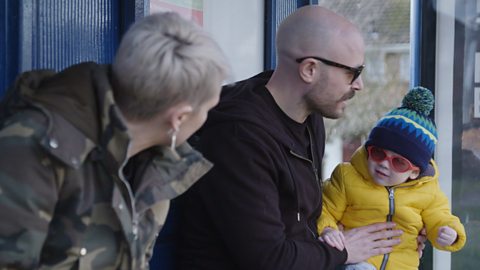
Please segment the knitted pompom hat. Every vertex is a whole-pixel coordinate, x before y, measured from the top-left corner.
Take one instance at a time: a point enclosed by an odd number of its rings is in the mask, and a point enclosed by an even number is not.
[[[394,109],[379,120],[371,132],[365,146],[373,145],[379,147],[398,153],[420,168],[422,173],[428,166],[429,162],[432,157],[437,140],[437,133],[435,123],[428,117],[434,105],[434,99],[433,95],[429,89],[419,86],[410,90],[403,99],[401,107]]]

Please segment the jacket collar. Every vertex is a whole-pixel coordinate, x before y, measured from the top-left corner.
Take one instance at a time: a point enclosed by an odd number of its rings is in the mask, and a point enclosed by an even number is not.
[[[152,204],[157,203],[151,199],[156,198],[162,200],[169,200],[174,198],[183,193],[197,181],[202,176],[212,168],[213,164],[204,158],[202,154],[192,148],[188,143],[184,143],[176,148],[176,151],[172,151],[169,147],[157,147],[151,151],[156,151],[156,154],[144,173],[141,181],[136,189],[136,196],[141,199],[137,201],[138,210],[141,211],[147,208]]]
[[[110,152],[118,167],[124,162],[130,140],[124,120],[114,101],[112,88],[110,82],[110,68],[106,65],[98,65],[94,63],[82,63],[68,68],[58,73],[51,71],[29,72],[23,74],[17,84],[18,93],[26,102],[30,103],[45,114],[48,119],[46,135],[41,140],[42,145],[55,156],[66,164],[77,168],[83,163],[92,149],[99,145],[104,150]]]

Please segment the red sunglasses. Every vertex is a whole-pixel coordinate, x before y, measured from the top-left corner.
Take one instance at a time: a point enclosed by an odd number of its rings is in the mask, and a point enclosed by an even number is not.
[[[368,146],[367,149],[369,156],[373,161],[377,162],[381,162],[386,159],[387,160],[388,160],[391,166],[396,172],[403,173],[409,170],[419,169],[419,168],[413,165],[410,161],[403,157],[396,155],[389,156],[385,150],[381,148],[374,146]]]

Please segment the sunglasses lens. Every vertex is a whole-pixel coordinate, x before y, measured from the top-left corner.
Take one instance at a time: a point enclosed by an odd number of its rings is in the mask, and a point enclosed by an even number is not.
[[[354,73],[353,76],[352,80],[350,84],[354,84],[352,83],[359,77],[362,72],[364,68],[364,66],[359,66],[361,67],[356,68]]]
[[[402,173],[407,171],[410,169],[410,165],[408,161],[405,159],[401,157],[396,157],[392,158],[392,165],[396,171],[400,172]]]
[[[360,75],[361,71],[356,71],[354,74],[350,84],[354,84],[353,83]]]
[[[400,156],[392,156],[388,157],[388,156],[384,149],[378,147],[372,146],[371,145],[368,149],[369,156],[373,161],[377,162],[381,162],[386,159],[388,160],[393,169],[394,170],[398,172],[403,173],[411,169],[415,168],[408,160]]]
[[[387,157],[385,152],[381,149],[376,147],[371,147],[370,150],[370,155],[373,160],[378,162],[381,161],[382,161]]]

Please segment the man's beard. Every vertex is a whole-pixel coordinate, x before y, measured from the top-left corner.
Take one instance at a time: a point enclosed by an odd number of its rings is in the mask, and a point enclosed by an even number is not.
[[[343,108],[339,113],[337,107],[340,102],[347,101],[351,99],[355,96],[355,91],[351,90],[343,96],[333,104],[328,106],[325,106],[319,105],[319,102],[317,102],[313,99],[308,96],[306,98],[306,102],[307,106],[311,112],[321,114],[323,117],[331,119],[337,119],[343,117],[345,108]]]

